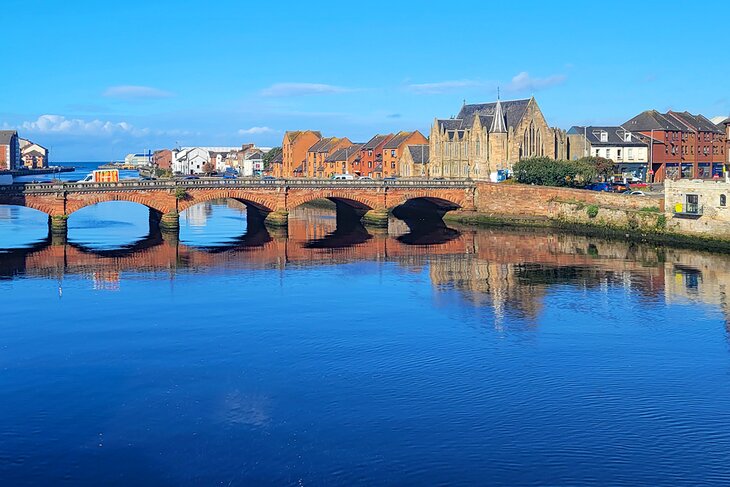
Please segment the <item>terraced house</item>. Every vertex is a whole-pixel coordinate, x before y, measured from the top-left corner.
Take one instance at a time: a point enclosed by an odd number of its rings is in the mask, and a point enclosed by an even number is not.
[[[609,159],[615,162],[615,174],[627,179],[645,181],[647,176],[649,163],[647,138],[639,134],[635,134],[619,126],[574,126],[567,132],[568,140],[568,154],[570,159],[574,160],[589,156]]]
[[[306,161],[301,174],[295,172],[295,176],[301,176],[313,178],[321,178],[326,177],[327,170],[325,162],[329,155],[338,150],[345,147],[349,147],[353,145],[349,138],[328,137],[321,139],[308,149],[306,155]]]
[[[354,167],[356,161],[359,161],[361,144],[356,143],[351,146],[342,148],[334,152],[325,159],[325,170],[324,177],[329,178],[336,174],[355,174]]]
[[[273,163],[273,175],[276,177],[291,177],[295,175],[303,176],[306,162],[307,152],[312,146],[322,138],[320,131],[305,130],[307,131],[287,131],[284,136],[282,144],[282,163]]]
[[[431,177],[487,179],[496,179],[498,171],[510,171],[514,163],[522,159],[542,156],[557,159],[567,157],[566,132],[548,125],[534,97],[527,99],[478,104],[464,104],[456,117],[449,119],[435,119],[430,133],[430,158],[427,169]]]
[[[354,173],[358,176],[365,176],[375,178],[383,178],[383,154],[384,146],[395,136],[392,134],[378,134],[365,143],[360,149],[359,160],[355,160]]]
[[[664,114],[652,109],[639,114],[622,125],[623,128],[646,137],[650,146],[650,176],[656,183],[669,179],[675,180],[684,178],[693,179],[716,179],[724,177],[727,145],[726,133],[722,128],[714,124],[701,114],[695,115],[688,112],[669,111]]]
[[[408,145],[419,144],[428,144],[428,139],[417,130],[412,132],[406,131],[402,131],[396,134],[383,146],[382,169],[382,177],[395,177],[401,175],[399,164],[400,159],[405,151]]]

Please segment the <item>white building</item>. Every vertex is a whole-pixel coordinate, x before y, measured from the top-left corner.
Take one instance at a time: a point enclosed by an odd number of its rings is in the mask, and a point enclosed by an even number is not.
[[[200,174],[204,173],[204,165],[210,162],[210,152],[205,148],[193,147],[172,151],[172,170],[174,174],[181,174],[185,175],[196,174]]]
[[[243,161],[243,167],[241,172],[241,176],[249,176],[260,175],[263,169],[263,152],[259,151],[253,151],[248,153],[245,157]]]
[[[136,154],[127,154],[125,157],[124,163],[128,165],[137,165],[135,166],[144,165],[151,165],[151,154],[144,154],[138,153]]]
[[[649,157],[648,144],[637,135],[632,133],[620,126],[574,126],[568,131],[569,151],[569,158],[575,160],[584,157],[599,157],[612,160],[616,165],[616,172],[626,177],[636,177],[644,181],[649,163]]]

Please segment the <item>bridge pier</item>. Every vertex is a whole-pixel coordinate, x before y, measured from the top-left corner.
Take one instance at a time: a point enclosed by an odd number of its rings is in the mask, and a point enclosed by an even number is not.
[[[380,228],[388,228],[388,210],[384,208],[380,208],[367,211],[363,217],[362,216],[362,221],[365,226],[368,226]]]
[[[179,220],[179,213],[175,211],[163,214],[162,214],[159,220],[159,226],[162,233],[169,233],[179,234],[180,225]]]
[[[67,238],[68,230],[68,215],[53,215],[48,218],[49,223],[50,233],[52,237],[61,238],[64,240]]]
[[[272,212],[267,215],[264,221],[265,225],[272,227],[288,227],[288,211],[282,210],[278,210]]]

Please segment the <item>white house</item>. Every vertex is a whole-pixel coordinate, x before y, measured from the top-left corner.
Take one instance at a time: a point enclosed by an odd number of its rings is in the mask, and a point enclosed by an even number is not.
[[[263,153],[260,151],[253,151],[248,153],[245,157],[243,161],[243,166],[241,176],[249,176],[260,175],[263,168]]]
[[[616,163],[616,172],[626,177],[634,177],[645,180],[649,162],[648,144],[638,136],[620,126],[574,126],[567,132],[569,143],[569,158],[574,159],[591,156],[609,159]]]
[[[193,174],[203,174],[205,164],[210,163],[210,152],[206,148],[196,147],[191,148],[186,148],[172,151],[172,169],[173,173],[188,175]]]

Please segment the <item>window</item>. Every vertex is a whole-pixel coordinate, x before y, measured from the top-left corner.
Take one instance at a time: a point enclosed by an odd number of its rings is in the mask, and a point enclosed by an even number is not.
[[[620,161],[621,155],[621,149],[617,149],[617,159],[619,159]]]
[[[610,148],[606,148],[605,151],[607,160],[611,158],[611,150]]]
[[[686,197],[686,203],[685,212],[695,214],[699,213],[699,196],[697,195],[688,194]]]
[[[391,169],[395,169],[396,165],[395,162],[391,162]]]
[[[396,155],[396,150],[391,150],[391,157],[395,157]]]
[[[372,150],[368,150],[368,155],[371,156],[372,156],[373,152]]]
[[[726,196],[725,194],[721,194],[720,197],[720,205],[721,207],[725,207],[726,205]]]
[[[369,161],[368,164],[368,168],[372,168],[372,161]]]
[[[628,148],[627,150],[628,154],[628,158],[629,160],[633,160],[633,150],[632,148]]]

